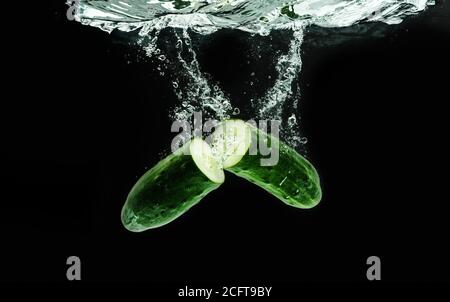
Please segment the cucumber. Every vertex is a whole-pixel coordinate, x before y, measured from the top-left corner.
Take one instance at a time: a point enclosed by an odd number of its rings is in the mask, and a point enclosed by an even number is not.
[[[214,154],[221,154],[224,169],[261,187],[288,205],[300,208],[312,208],[320,202],[322,195],[318,173],[311,163],[293,149],[274,137],[258,129],[249,123],[239,120],[229,120],[221,123],[216,129],[211,138],[211,142]],[[261,159],[266,157],[259,152],[255,155],[248,154],[251,146],[253,150],[257,143],[257,139],[264,142],[268,142],[275,149],[278,145],[279,155],[278,163],[272,166],[265,166],[261,165]]]
[[[162,226],[181,216],[210,192],[218,188],[224,181],[224,173],[221,165],[212,154],[210,146],[200,138],[195,138],[176,151],[162,160],[140,178],[131,190],[123,207],[121,217],[123,225],[130,231],[137,232]]]

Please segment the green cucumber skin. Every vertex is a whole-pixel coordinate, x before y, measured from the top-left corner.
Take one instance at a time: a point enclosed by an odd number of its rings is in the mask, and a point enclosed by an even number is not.
[[[155,166],[141,177],[131,190],[123,207],[121,216],[123,225],[129,230],[135,232],[140,232],[149,229],[159,227],[168,223],[179,217],[197,203],[210,192],[218,188],[220,184],[212,182],[198,168],[190,155],[183,155],[180,150],[162,160]]]
[[[314,207],[320,202],[322,195],[319,176],[316,170],[311,163],[293,149],[277,139],[251,126],[252,131],[256,131],[260,139],[266,139],[270,142],[276,140],[279,142],[279,159],[277,164],[273,166],[261,166],[260,159],[266,157],[259,154],[253,155],[246,154],[235,166],[225,169],[261,187],[281,200],[288,205],[305,209]]]

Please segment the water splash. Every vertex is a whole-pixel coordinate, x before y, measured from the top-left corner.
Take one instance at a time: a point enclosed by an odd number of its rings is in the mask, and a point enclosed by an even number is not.
[[[342,27],[365,21],[379,21],[391,24],[400,23],[405,16],[424,10],[426,6],[434,4],[434,0],[289,0],[267,0],[263,1],[247,0],[80,0],[75,16],[76,20],[85,24],[97,27],[109,32],[116,28],[125,31],[132,31],[140,28],[143,35],[157,28],[173,27],[180,28],[189,28],[203,34],[211,33],[221,28],[230,28],[267,35],[273,29],[295,28],[304,24],[314,24],[325,27]]]
[[[289,50],[286,54],[280,56],[275,67],[277,75],[274,85],[266,92],[264,96],[252,102],[253,107],[256,113],[257,118],[261,120],[275,120],[282,121],[281,126],[281,137],[290,145],[295,148],[299,147],[301,140],[299,133],[299,126],[296,115],[298,104],[298,98],[294,98],[292,104],[285,104],[293,95],[295,91],[293,89],[294,81],[300,73],[302,65],[301,54],[301,47],[303,40],[303,28],[297,28],[292,34]],[[284,111],[293,112],[287,121],[283,117]]]
[[[172,85],[179,102],[170,117],[175,120],[189,120],[195,111],[202,111],[206,117],[222,120],[240,113],[234,109],[229,99],[217,83],[213,83],[208,75],[201,71],[188,29],[201,34],[209,34],[219,29],[228,28],[264,35],[268,35],[272,30],[289,29],[292,33],[289,50],[277,58],[275,83],[263,96],[251,102],[256,119],[274,119],[282,121],[281,136],[289,145],[296,148],[307,142],[306,138],[300,136],[300,126],[298,112],[299,89],[294,85],[302,67],[301,50],[305,28],[314,25],[325,28],[344,27],[364,22],[379,21],[388,24],[399,24],[406,16],[423,10],[428,6],[434,4],[434,0],[270,0],[263,1],[243,0],[82,0],[77,5],[75,19],[83,24],[93,26],[109,32],[115,29],[122,31],[137,31],[141,37],[139,41],[149,57],[157,57],[163,65],[170,59],[168,53],[162,53],[158,46],[158,40],[161,30],[174,27],[175,43],[175,57],[178,68]],[[159,66],[161,76],[166,73]]]
[[[183,29],[181,37],[176,31],[175,34],[177,41],[177,62],[181,65],[183,72],[178,73],[177,83],[181,82],[184,84],[174,87],[175,93],[182,106],[175,107],[172,120],[190,120],[194,112],[202,112],[204,117],[213,119],[222,120],[229,118],[233,111],[230,100],[226,97],[225,93],[221,90],[217,84],[213,85],[206,74],[201,71],[197,56],[192,46],[192,41],[186,29]]]

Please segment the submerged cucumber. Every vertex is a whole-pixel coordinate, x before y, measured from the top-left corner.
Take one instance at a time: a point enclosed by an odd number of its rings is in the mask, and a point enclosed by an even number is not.
[[[130,192],[123,208],[121,216],[123,225],[130,231],[138,232],[164,225],[172,221],[187,211],[209,193],[219,187],[224,180],[224,174],[221,166],[212,155],[209,145],[199,138],[195,138],[175,152],[168,156],[147,172],[139,179]],[[191,155],[184,155],[188,147]]]
[[[230,120],[222,123],[212,135],[213,150],[215,149],[225,157],[222,159],[224,169],[233,173],[261,187],[287,204],[299,208],[309,208],[313,207],[319,203],[322,196],[319,176],[312,164],[293,149],[274,137],[258,129],[252,125],[239,120]],[[279,155],[278,162],[272,166],[265,166],[261,165],[261,159],[266,157],[257,152],[257,155],[250,155],[248,151],[251,146],[257,143],[256,138],[265,142],[269,141],[269,145],[274,147],[278,145]]]

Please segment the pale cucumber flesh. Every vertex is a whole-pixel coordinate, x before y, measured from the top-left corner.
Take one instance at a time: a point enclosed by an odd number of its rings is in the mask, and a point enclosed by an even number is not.
[[[222,161],[223,168],[227,168],[236,165],[248,151],[251,143],[251,133],[250,129],[244,121],[235,119],[236,120],[227,120],[219,125],[211,136],[211,142],[213,151],[220,161]]]
[[[194,138],[190,144],[190,153],[194,161],[199,169],[212,181],[218,183],[223,183],[225,178],[222,166],[218,160],[214,157],[213,152],[210,146],[206,142],[199,138]]]

